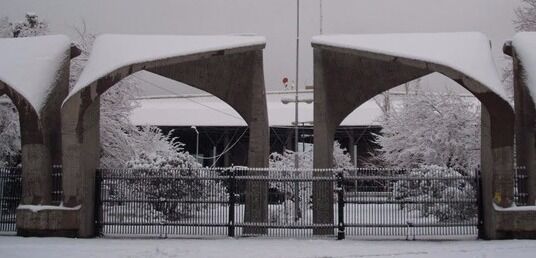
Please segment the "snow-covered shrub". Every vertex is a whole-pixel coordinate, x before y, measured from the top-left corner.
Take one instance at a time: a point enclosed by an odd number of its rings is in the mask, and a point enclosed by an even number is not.
[[[418,210],[423,217],[433,216],[440,221],[461,221],[473,218],[477,213],[477,207],[471,202],[455,202],[458,200],[470,200],[475,199],[476,194],[473,183],[465,179],[459,177],[467,176],[451,168],[443,167],[432,165],[425,165],[416,169],[412,169],[407,175],[410,179],[405,179],[395,182],[392,187],[392,198],[398,200],[411,202],[406,205],[401,205],[401,208],[410,210]],[[429,201],[429,203],[410,203],[413,201]],[[454,202],[447,202],[450,200]]]
[[[152,209],[160,213],[167,221],[175,221],[188,216],[193,208],[200,208],[188,203],[182,203],[170,201],[171,200],[191,200],[203,198],[205,195],[207,185],[202,180],[194,180],[199,177],[199,170],[201,166],[194,157],[184,152],[177,152],[172,155],[161,155],[154,153],[142,152],[138,156],[127,163],[127,167],[131,169],[132,176],[136,177],[130,184],[130,191],[140,194],[145,198],[159,201],[151,202]],[[187,179],[176,177],[189,177]]]

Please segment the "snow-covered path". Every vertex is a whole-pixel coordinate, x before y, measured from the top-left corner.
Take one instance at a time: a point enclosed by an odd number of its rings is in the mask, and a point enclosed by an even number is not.
[[[532,257],[536,254],[536,241],[526,240],[491,241],[368,241],[346,240],[342,241],[328,240],[257,239],[173,239],[155,240],[139,239],[134,240],[116,239],[77,239],[43,238],[0,237],[0,257],[143,257],[278,257],[343,257],[347,258],[358,257],[432,257],[436,258],[447,257],[461,258],[466,257],[513,257],[517,258]]]

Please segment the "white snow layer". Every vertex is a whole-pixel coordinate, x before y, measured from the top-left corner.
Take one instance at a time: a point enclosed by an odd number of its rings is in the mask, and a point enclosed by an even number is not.
[[[21,38],[12,38],[0,39],[0,80],[24,97],[38,113],[44,106],[48,95],[55,85],[58,74],[64,60],[69,58],[70,41],[68,37],[61,35],[52,35],[50,36],[45,36]]]
[[[515,35],[512,41],[514,47],[518,57],[525,70],[524,74],[522,75],[526,85],[532,98],[535,103],[536,101],[536,37],[536,32],[520,32]]]
[[[313,240],[250,238],[234,239],[230,238],[222,239],[114,239],[107,238],[83,239],[57,238],[40,238],[8,236],[2,236],[0,240],[0,257],[18,258],[35,257],[76,257],[80,258],[89,257],[97,257],[101,258],[112,257],[151,257],[224,258],[249,257],[265,258],[294,257],[308,258],[321,257],[343,257],[398,258],[472,258],[479,257],[496,258],[513,257],[518,258],[533,257],[536,252],[536,240],[464,241],[359,241],[348,239],[343,241],[327,240]]]
[[[334,35],[323,35],[313,37],[312,43],[315,44],[382,54],[434,63],[449,67],[463,73],[486,86],[492,91],[508,102],[508,98],[503,86],[493,59],[489,40],[484,34],[477,32],[457,32],[455,33],[422,33],[388,34]]]
[[[49,210],[79,210],[81,207],[81,205],[80,205],[73,207],[66,207],[62,204],[58,206],[50,205],[20,205],[16,208],[19,210],[29,210],[35,213],[40,211]]]
[[[245,47],[265,44],[265,38],[260,36],[234,35],[223,35],[211,36],[207,35],[195,36],[173,35],[127,35],[105,34],[97,37],[94,43],[88,62],[76,84],[67,99],[100,78],[117,69],[130,65],[139,63],[200,53]]]
[[[499,206],[494,203],[493,202],[493,206],[496,211],[517,211],[515,212],[524,211],[529,211],[536,212],[536,206],[517,206],[514,204],[510,207],[505,208]]]

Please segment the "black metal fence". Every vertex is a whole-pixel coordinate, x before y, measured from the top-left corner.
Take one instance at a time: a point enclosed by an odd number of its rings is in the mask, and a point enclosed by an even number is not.
[[[358,169],[347,171],[344,180],[347,186],[344,192],[344,223],[347,236],[366,236],[391,237],[411,239],[418,237],[429,238],[451,236],[477,236],[478,230],[479,184],[477,171],[459,171],[437,167],[424,167],[419,169],[407,170],[367,169]]]
[[[253,232],[257,234],[261,232],[266,236],[311,237],[316,229],[321,229],[330,236],[379,237],[414,238],[419,237],[476,236],[478,232],[478,176],[476,172],[462,172],[435,167],[426,169],[404,170],[369,169],[334,170],[310,170],[224,169],[130,170],[99,170],[97,174],[98,199],[96,215],[101,235],[138,235],[163,237],[197,235],[245,236]],[[264,185],[268,193],[267,221],[254,223],[245,221],[245,212],[246,189],[248,184]],[[313,184],[322,192],[328,191],[333,194],[333,223],[316,225],[313,221],[312,200]]]
[[[16,209],[21,199],[22,183],[22,169],[19,167],[1,167],[0,170],[0,233],[14,233],[16,230]],[[61,201],[63,192],[61,179],[62,171],[61,166],[54,166],[52,172],[52,204],[57,206]]]
[[[15,225],[15,212],[20,200],[22,183],[21,180],[21,168],[11,168],[5,167],[0,169],[0,232],[13,232],[16,230]]]
[[[514,190],[514,202],[519,206],[524,206],[528,204],[528,176],[527,171],[525,167],[517,167],[514,171],[514,183],[515,187]]]

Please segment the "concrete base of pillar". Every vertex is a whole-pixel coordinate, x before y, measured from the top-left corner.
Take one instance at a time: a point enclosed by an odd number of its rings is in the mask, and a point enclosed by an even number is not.
[[[536,239],[536,210],[530,210],[524,211],[516,210],[508,211],[508,209],[504,209],[506,210],[496,211],[497,229],[497,233],[496,235],[497,239]]]
[[[22,208],[18,208],[16,214],[16,219],[17,235],[27,237],[78,237],[79,215],[79,210],[73,209],[66,210],[59,207],[57,209],[51,208],[39,210]]]

